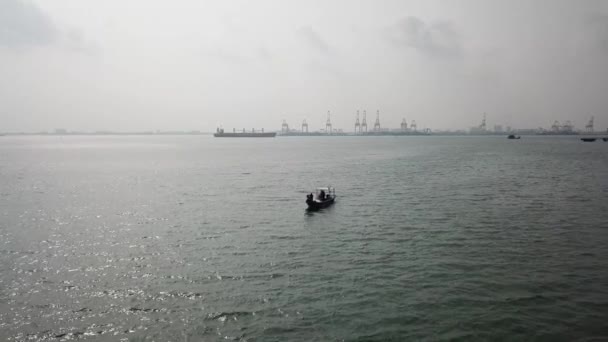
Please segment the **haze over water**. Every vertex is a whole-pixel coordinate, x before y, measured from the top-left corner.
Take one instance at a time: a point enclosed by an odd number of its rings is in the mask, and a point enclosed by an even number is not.
[[[55,137],[1,137],[0,146],[0,339],[10,341],[102,340],[191,341],[224,339],[242,341],[380,340],[588,340],[608,338],[608,276],[605,269],[608,256],[608,143],[583,143],[572,137],[526,137],[514,142],[501,137],[289,137],[270,139],[215,139],[209,136]],[[314,213],[305,212],[305,195],[316,186],[335,185],[338,197],[334,207]]]

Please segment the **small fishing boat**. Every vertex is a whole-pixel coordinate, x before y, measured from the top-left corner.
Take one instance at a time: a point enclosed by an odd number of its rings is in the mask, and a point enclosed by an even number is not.
[[[317,188],[314,194],[312,193],[308,194],[306,202],[309,210],[316,210],[327,207],[333,204],[335,201],[336,196],[334,187],[329,186],[327,187],[323,187]]]
[[[608,137],[606,137],[604,138],[603,139],[604,142],[608,142]]]
[[[597,138],[582,138],[580,139],[584,142],[592,142],[596,141]]]
[[[506,138],[511,139],[521,139],[521,136],[511,135],[513,134],[507,136],[509,137]]]

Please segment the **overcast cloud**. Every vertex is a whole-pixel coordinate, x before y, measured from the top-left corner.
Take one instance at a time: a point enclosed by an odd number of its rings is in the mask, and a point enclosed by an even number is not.
[[[324,127],[327,110],[331,110],[334,127],[352,131],[356,110],[380,111],[382,126],[398,128],[403,117],[434,129],[467,128],[478,124],[486,111],[489,125],[500,124],[522,128],[549,127],[554,120],[570,120],[580,129],[594,114],[598,131],[608,128],[608,1],[519,0],[415,1],[256,1],[56,0],[50,1],[0,0],[0,131],[36,131],[63,128],[71,130],[215,130],[216,126],[279,129],[283,118],[294,128],[306,118],[312,130]]]

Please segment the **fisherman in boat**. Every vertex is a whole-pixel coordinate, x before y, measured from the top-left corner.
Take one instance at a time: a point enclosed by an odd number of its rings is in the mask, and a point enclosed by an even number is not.
[[[321,190],[319,194],[319,199],[322,201],[326,200],[325,199],[325,194],[324,190]]]

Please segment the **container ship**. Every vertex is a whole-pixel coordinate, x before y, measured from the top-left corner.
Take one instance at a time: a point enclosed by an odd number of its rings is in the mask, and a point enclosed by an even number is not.
[[[251,132],[247,132],[243,128],[242,132],[238,132],[234,129],[233,128],[233,132],[225,132],[223,128],[218,128],[214,134],[214,137],[274,137],[276,136],[276,132],[265,132],[262,128],[261,132],[257,132],[253,129],[252,128]]]

